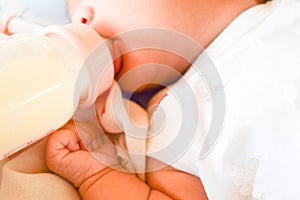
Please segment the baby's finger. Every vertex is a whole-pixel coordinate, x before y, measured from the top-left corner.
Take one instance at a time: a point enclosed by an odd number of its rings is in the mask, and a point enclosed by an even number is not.
[[[77,135],[74,131],[67,129],[63,129],[56,132],[55,132],[49,137],[48,142],[49,147],[50,145],[50,150],[57,151],[64,151],[64,150],[72,152],[72,151],[76,151],[80,149],[79,146],[79,139]]]
[[[73,130],[69,129],[60,129],[50,135],[47,142],[46,155],[46,161],[49,167],[55,167],[58,163],[62,163],[64,162],[64,158],[67,158],[68,154],[80,150],[79,142],[79,138],[75,132]]]

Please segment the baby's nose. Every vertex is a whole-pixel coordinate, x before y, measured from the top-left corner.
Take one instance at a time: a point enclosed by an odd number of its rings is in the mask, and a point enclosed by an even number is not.
[[[85,7],[81,7],[77,9],[73,16],[73,17],[72,21],[77,23],[90,24],[91,24],[92,21],[94,17],[94,10],[93,8],[88,6],[83,6]]]

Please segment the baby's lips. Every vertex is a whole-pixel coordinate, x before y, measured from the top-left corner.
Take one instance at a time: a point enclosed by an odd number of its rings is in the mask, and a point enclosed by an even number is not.
[[[122,62],[121,56],[115,59],[114,60],[113,62],[114,66],[115,75],[119,72],[121,68]]]
[[[110,50],[112,55],[114,67],[114,73],[115,75],[120,71],[122,63],[122,56],[120,54],[117,46],[115,40],[112,40],[110,47]]]

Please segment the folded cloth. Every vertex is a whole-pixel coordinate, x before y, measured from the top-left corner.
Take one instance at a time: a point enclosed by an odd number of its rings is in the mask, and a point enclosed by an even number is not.
[[[0,177],[1,181],[0,188],[0,199],[11,200],[54,200],[52,199],[61,200],[79,200],[81,199],[77,191],[74,186],[64,179],[54,174],[52,174],[46,166],[44,156],[45,154],[46,138],[42,140],[26,149],[15,157],[1,161],[0,166]]]

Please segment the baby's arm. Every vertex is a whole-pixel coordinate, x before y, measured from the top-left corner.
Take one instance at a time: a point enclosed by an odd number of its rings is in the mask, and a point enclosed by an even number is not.
[[[173,199],[164,194],[158,191],[150,189],[150,187],[138,178],[134,174],[110,168],[106,168],[106,169],[99,172],[99,173],[88,179],[80,186],[79,191],[83,199],[90,200],[96,200],[100,199],[113,200],[117,199],[122,200],[122,199],[131,200],[145,200],[149,199],[162,200],[170,200]]]
[[[174,168],[170,166],[166,166],[158,170],[153,170],[153,172],[147,173],[147,183],[153,190],[157,190],[169,196],[173,199],[188,199],[194,200],[192,199],[204,200],[208,199],[201,181],[198,177],[181,171]],[[149,166],[153,166],[149,168],[152,168],[155,166],[161,166],[165,165],[155,159],[149,158],[147,162]]]
[[[84,199],[92,200],[95,199],[114,199],[145,200],[149,199],[158,200],[184,199],[191,200],[206,200],[207,198],[200,180],[195,176],[182,172],[171,167],[168,166],[155,172],[148,173],[147,180],[148,185],[139,179],[133,174],[124,172],[110,168],[100,171],[99,173],[88,179],[79,188],[80,193]]]
[[[167,167],[147,174],[147,183],[143,182],[134,174],[126,172],[120,168],[112,168],[108,167],[92,156],[89,152],[85,151],[77,135],[74,124],[70,123],[68,125],[50,136],[47,144],[46,159],[49,168],[54,172],[69,180],[74,186],[78,188],[83,200],[109,199],[144,200],[150,199],[161,200],[179,199],[198,200],[207,199],[201,182],[198,178],[186,173],[177,170],[171,167]],[[150,164],[158,161],[149,160]],[[110,151],[108,148],[105,152]]]

